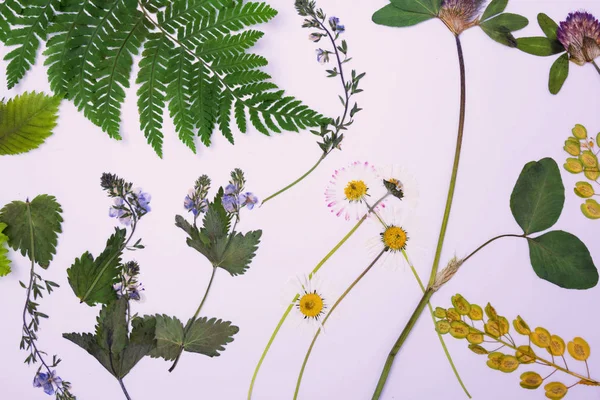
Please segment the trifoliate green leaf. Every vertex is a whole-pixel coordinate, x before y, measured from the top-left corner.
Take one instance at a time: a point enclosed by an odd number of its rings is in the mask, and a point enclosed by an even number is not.
[[[525,165],[518,179],[511,195],[510,206],[513,216],[526,235],[548,229],[556,223],[562,211],[565,199],[565,191],[559,169],[555,161],[549,157],[538,162],[532,161]]]
[[[197,320],[192,324],[185,338],[184,349],[189,352],[200,353],[212,357],[219,356],[221,352],[225,350],[225,346],[234,340],[233,337],[239,330],[238,326],[231,325],[231,322],[214,318],[208,319],[205,317]]]
[[[8,226],[5,224],[0,222],[0,277],[5,276],[11,272],[10,261],[7,256],[8,250],[5,246],[5,244],[8,240],[8,237],[1,232]]]
[[[563,231],[552,231],[538,237],[528,240],[531,260],[534,271],[541,278],[566,289],[590,289],[598,284],[599,276],[589,251],[583,242],[573,235]]]
[[[21,254],[36,262],[43,268],[47,268],[55,253],[59,233],[61,233],[61,224],[63,220],[61,216],[62,210],[55,197],[47,195],[39,195],[30,202],[15,201],[8,204],[0,211],[0,222],[7,225],[3,233],[9,238],[8,245],[15,250],[20,250]]]
[[[492,0],[487,7],[479,20],[484,21],[497,15],[501,13],[506,9],[509,0]]]
[[[150,353],[151,357],[156,358],[160,357],[166,360],[175,360],[175,359],[181,351],[184,339],[184,328],[182,322],[175,317],[171,317],[166,315],[157,315],[154,317],[156,322],[155,327],[156,348],[155,346]]]
[[[263,231],[259,230],[257,231],[250,231],[245,234],[239,233],[233,233],[227,238],[218,239],[216,245],[217,253],[220,254],[220,258],[215,266],[220,267],[226,270],[233,276],[240,275],[245,273],[254,257]]]
[[[69,284],[70,284],[75,294],[81,301],[91,306],[97,303],[106,304],[117,298],[113,286],[118,280],[120,261],[125,242],[126,230],[117,228],[114,234],[108,239],[105,250],[96,259],[88,252],[84,253],[67,271]]]
[[[5,103],[0,100],[0,155],[14,155],[28,152],[39,147],[51,134],[56,125],[61,98],[57,96],[48,96],[42,93],[27,92],[12,99]]]

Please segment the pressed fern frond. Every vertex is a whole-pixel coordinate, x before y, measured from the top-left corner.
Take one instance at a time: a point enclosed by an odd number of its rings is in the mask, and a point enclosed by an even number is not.
[[[27,152],[38,147],[43,143],[45,139],[51,135],[56,123],[58,108],[61,101],[60,97],[56,97],[48,96],[42,93],[31,92],[27,92],[10,100],[6,103],[0,101],[0,155],[13,155]]]
[[[130,86],[134,55],[142,53],[136,83],[140,84],[137,94],[141,128],[148,142],[162,158],[162,141],[163,111],[167,106],[180,140],[195,152],[197,135],[205,146],[210,145],[213,132],[217,129],[233,144],[232,113],[240,131],[247,131],[247,118],[257,130],[267,135],[271,132],[294,131],[323,124],[329,121],[294,98],[285,96],[260,68],[268,64],[266,58],[247,52],[264,34],[249,27],[270,21],[278,13],[265,3],[236,0],[31,0],[32,6],[22,10],[17,0],[6,0],[0,7],[0,14],[6,18],[0,21],[0,40],[17,47],[7,54],[10,86],[15,85],[32,65],[40,42],[49,36],[46,52],[49,82],[54,92],[71,100],[85,116],[113,138],[120,139],[121,106],[125,100],[125,90]]]

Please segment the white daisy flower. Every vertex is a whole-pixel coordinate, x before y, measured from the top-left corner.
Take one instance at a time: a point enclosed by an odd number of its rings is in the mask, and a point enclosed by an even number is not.
[[[396,270],[402,267],[409,267],[413,264],[405,256],[408,243],[410,239],[409,230],[406,226],[406,217],[411,214],[411,210],[406,210],[396,205],[392,205],[378,211],[372,215],[371,219],[378,233],[368,243],[369,252],[374,256],[384,251],[384,253],[379,262],[382,266]]]
[[[417,207],[419,195],[417,183],[413,175],[404,168],[398,165],[389,165],[382,168],[378,169],[378,174],[380,178],[389,183],[395,185],[395,189],[402,193],[401,208],[413,212]]]
[[[386,191],[383,181],[379,176],[375,167],[367,162],[353,162],[349,166],[338,169],[332,174],[332,178],[325,192],[326,204],[337,217],[343,215],[346,220],[355,219],[359,219],[367,213],[369,206],[373,206],[379,199],[385,195]],[[383,208],[384,204],[380,202],[375,209]]]
[[[325,311],[328,306],[321,290],[321,283],[318,276],[313,276],[311,280],[307,276],[295,277],[298,299],[293,304],[294,308],[291,313],[295,318],[299,324],[309,325],[315,331],[320,328],[323,331],[322,319],[325,315]]]

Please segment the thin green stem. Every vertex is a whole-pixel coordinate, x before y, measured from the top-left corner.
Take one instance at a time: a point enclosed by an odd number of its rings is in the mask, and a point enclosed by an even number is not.
[[[127,390],[122,379],[119,378],[118,381],[127,400],[131,400],[131,398],[127,391]]]
[[[594,66],[597,72],[600,74],[600,68],[596,62],[595,61],[594,59],[592,62],[592,63]]]
[[[371,269],[381,257],[384,254],[385,250],[382,250],[368,266],[351,284],[342,294],[337,300],[324,318],[321,325],[324,326],[328,319],[337,307],[350,292],[362,279]],[[293,399],[296,400],[298,395],[304,371],[313,348],[319,335],[321,331],[320,327],[316,332],[304,358],[299,374],[294,394]]]
[[[456,377],[459,383],[466,395],[470,398],[472,398],[465,385],[461,378],[456,366],[455,365],[448,349],[446,345],[442,335],[436,330],[437,335],[443,348],[445,354]],[[410,261],[405,250],[402,250],[402,253],[405,259],[410,266],[412,272],[420,287],[423,292],[426,290],[415,268]],[[433,308],[430,302],[429,301],[427,305],[428,307],[435,327],[436,320]]]
[[[329,153],[323,153],[316,163],[305,173],[300,177],[294,181],[290,184],[280,190],[269,196],[262,201],[261,206],[265,203],[270,200],[291,188],[303,180],[317,168],[320,164],[326,157]]]
[[[294,303],[298,300],[299,296],[297,293],[291,302],[280,319],[267,344],[261,355],[253,374],[248,392],[248,400],[251,399],[257,376],[264,360],[282,325],[291,311]],[[369,207],[368,211],[334,247],[315,267],[308,276],[310,280],[320,269],[335,253],[358,229],[366,220],[368,216],[389,194],[389,192],[374,203],[372,207]]]
[[[381,395],[396,355],[399,351],[412,330],[434,292],[432,288],[436,278],[451,210],[457,178],[463,138],[466,106],[466,78],[464,58],[461,42],[459,36],[455,35],[459,64],[461,93],[460,98],[459,122],[455,153],[454,160],[445,209],[429,281],[427,288],[408,322],[393,347],[388,356],[376,388],[372,398],[374,400],[378,400]]]
[[[198,316],[207,298],[213,282],[217,268],[216,266],[213,266],[213,269],[210,280],[207,287],[204,295],[201,302],[192,318],[190,319],[185,328],[183,336],[183,341],[185,342],[186,335]],[[183,352],[183,346],[181,346],[178,354],[172,366],[168,371],[171,372],[175,369],[181,356]]]
[[[525,234],[520,235],[516,234],[504,234],[495,237],[487,241],[476,249],[463,259],[462,260],[463,264],[465,262],[474,255],[482,249],[496,240],[500,239],[501,238],[509,237],[526,238]]]

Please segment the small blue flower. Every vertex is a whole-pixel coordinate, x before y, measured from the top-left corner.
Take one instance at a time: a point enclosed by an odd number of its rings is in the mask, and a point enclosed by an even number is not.
[[[230,213],[233,213],[237,211],[239,205],[237,197],[233,195],[227,195],[222,198],[222,204],[225,210]]]
[[[339,21],[340,21],[338,17],[333,16],[329,18],[329,23],[333,31],[335,31],[338,33],[343,33],[345,30],[345,26],[340,24]]]
[[[56,375],[56,371],[54,369],[51,373],[46,373],[38,372],[34,378],[33,382],[33,386],[37,388],[42,387],[45,393],[52,396],[55,392],[55,386],[59,389],[62,385],[62,379]]]
[[[341,33],[345,32],[345,26],[343,25],[337,25],[336,27],[336,31],[337,33]]]
[[[239,198],[239,202],[242,206],[246,206],[248,209],[252,210],[257,203],[258,203],[258,199],[257,196],[250,192],[246,192],[246,193],[240,195]]]
[[[196,216],[207,211],[208,207],[208,203],[207,203],[206,199],[198,199],[199,194],[197,194],[192,188],[184,200],[184,208],[192,213]]]
[[[131,217],[127,211],[124,205],[124,200],[119,197],[114,199],[113,206],[109,210],[109,217],[119,219],[119,221],[125,225],[129,225],[131,222]]]
[[[151,211],[151,208],[149,204],[151,200],[151,195],[148,193],[142,192],[141,189],[136,189],[135,194],[137,198],[137,201],[139,205],[143,211],[143,213],[147,213]]]
[[[320,49],[316,49],[317,59],[318,62],[322,64],[324,64],[329,61],[329,52],[319,48]]]
[[[315,43],[320,41],[323,35],[319,33],[314,32],[314,33],[309,34],[309,40],[310,40]]]
[[[225,189],[224,192],[225,195],[231,195],[237,193],[238,189],[238,188],[236,185],[232,184],[228,184]]]

